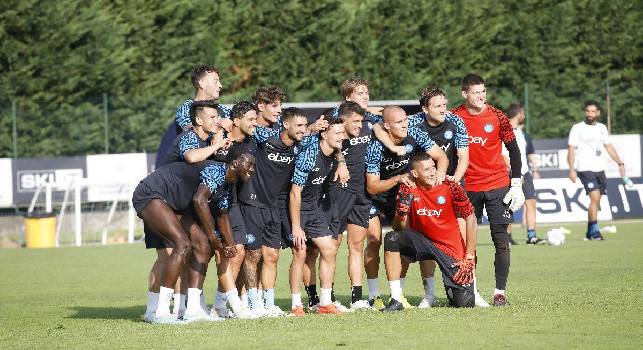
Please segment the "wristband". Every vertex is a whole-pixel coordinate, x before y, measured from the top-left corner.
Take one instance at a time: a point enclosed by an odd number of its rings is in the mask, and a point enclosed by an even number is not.
[[[340,160],[339,159],[338,164],[346,164],[346,160],[344,159]]]
[[[622,163],[617,163],[619,167],[620,166],[624,166],[624,163],[620,162]]]
[[[514,187],[522,187],[522,179],[520,178],[512,178],[511,181],[511,186]]]

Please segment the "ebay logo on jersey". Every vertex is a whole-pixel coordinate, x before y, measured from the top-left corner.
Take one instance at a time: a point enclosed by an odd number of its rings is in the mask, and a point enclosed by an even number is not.
[[[441,213],[443,209],[438,210],[432,209],[423,208],[419,208],[416,213],[421,216],[430,216],[428,217],[435,216],[440,217]]]
[[[479,144],[483,146],[484,146],[488,139],[489,138],[484,138],[477,136],[473,136],[469,135],[468,140],[470,144]]]

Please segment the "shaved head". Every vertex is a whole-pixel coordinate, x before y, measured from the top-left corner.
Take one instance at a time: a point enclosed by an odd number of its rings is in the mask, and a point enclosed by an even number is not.
[[[402,115],[406,116],[406,112],[400,107],[398,106],[390,105],[385,107],[382,111],[382,115],[384,122],[391,123],[392,123],[394,119],[398,116]]]

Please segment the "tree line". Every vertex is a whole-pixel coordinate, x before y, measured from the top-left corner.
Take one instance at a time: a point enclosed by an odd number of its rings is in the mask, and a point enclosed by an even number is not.
[[[257,85],[277,84],[287,92],[289,102],[338,101],[341,81],[357,74],[371,81],[371,100],[416,99],[423,86],[438,85],[446,89],[450,108],[460,104],[459,81],[467,73],[481,74],[487,82],[489,102],[501,108],[516,100],[529,103],[530,132],[534,138],[566,137],[571,125],[583,119],[583,101],[593,99],[603,103],[604,117],[606,89],[609,85],[613,133],[642,133],[641,83],[642,47],[638,24],[643,19],[641,7],[630,1],[576,0],[572,1],[536,0],[465,0],[449,2],[413,2],[398,0],[347,1],[269,0],[258,2],[246,0],[191,1],[170,2],[155,0],[89,0],[63,1],[7,0],[0,2],[0,152],[0,158],[13,156],[13,121],[15,115],[18,157],[33,157],[105,153],[105,113],[108,117],[108,144],[110,153],[154,151],[179,105],[195,93],[188,76],[192,65],[210,62],[221,70],[223,104],[250,98]]]

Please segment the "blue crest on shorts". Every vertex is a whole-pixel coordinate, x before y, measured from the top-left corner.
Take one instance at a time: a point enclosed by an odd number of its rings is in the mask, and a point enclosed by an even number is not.
[[[296,156],[299,152],[299,150],[296,146],[293,150],[293,152]]]
[[[371,122],[367,122],[367,126],[369,130],[372,130],[372,126],[373,127]]]
[[[445,203],[446,201],[445,197],[441,195],[441,197],[440,195],[437,199],[437,203],[441,205]]]
[[[593,182],[589,182],[587,185],[588,188],[591,189],[595,187],[595,184]]]
[[[376,214],[377,210],[376,206],[372,205],[370,211],[370,215],[372,215]]]
[[[449,140],[453,138],[453,132],[450,130],[446,130],[448,131],[445,131],[444,135],[445,139],[449,139]]]
[[[290,234],[289,234],[287,238],[288,238],[288,240],[292,242],[293,241],[293,237],[292,233]]]
[[[409,154],[413,152],[413,146],[409,144],[406,144],[405,146],[405,150],[407,154]]]
[[[487,124],[484,126],[484,130],[488,133],[491,133],[494,129],[493,125],[491,124]]]
[[[251,244],[255,242],[255,236],[252,234],[247,234],[246,237],[249,245],[250,244]]]

